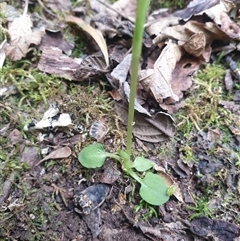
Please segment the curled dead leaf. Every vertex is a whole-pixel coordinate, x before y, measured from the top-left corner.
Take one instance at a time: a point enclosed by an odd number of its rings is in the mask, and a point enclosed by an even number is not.
[[[189,39],[189,40],[185,42],[182,46],[185,50],[187,52],[192,55],[196,57],[198,57],[203,53],[206,43],[206,41],[204,33],[201,31],[197,33],[192,35]]]
[[[140,73],[140,77],[139,81],[147,92],[150,90],[152,94],[158,103],[162,103],[163,99],[170,97],[176,101],[180,98],[173,92],[171,85],[172,75],[173,70],[174,70],[177,63],[180,59],[182,55],[182,51],[178,45],[169,41],[168,43],[161,53],[154,65],[154,71],[149,69],[148,70],[144,70]]]
[[[179,200],[177,201],[183,202],[183,199],[181,191],[177,183],[175,182],[174,181],[167,173],[160,171],[158,171],[158,175],[162,178],[163,178],[168,187],[169,187],[173,186],[174,188],[174,190],[173,195]]]
[[[104,68],[108,68],[109,66],[109,60],[108,51],[107,47],[106,42],[102,34],[99,30],[95,29],[91,26],[90,25],[85,23],[82,19],[75,17],[71,15],[66,18],[67,23],[68,22],[71,22],[76,24],[85,31],[89,34],[90,34],[93,39],[95,40],[102,52],[103,53],[106,64],[106,67]]]

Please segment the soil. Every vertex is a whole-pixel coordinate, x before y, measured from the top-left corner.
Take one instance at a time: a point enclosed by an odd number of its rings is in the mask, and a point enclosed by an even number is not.
[[[163,206],[152,206],[142,201],[138,193],[139,185],[122,171],[121,166],[113,160],[107,159],[101,168],[87,169],[80,165],[78,158],[79,151],[89,144],[97,141],[89,136],[90,124],[99,119],[104,119],[109,129],[100,141],[108,151],[115,152],[119,148],[125,148],[126,132],[126,127],[121,124],[116,115],[112,100],[109,100],[109,87],[95,80],[83,83],[76,83],[57,78],[59,82],[59,89],[47,94],[39,101],[35,95],[41,96],[42,85],[30,94],[30,89],[19,89],[0,100],[0,241],[11,241],[77,241],[81,240],[118,241],[143,241],[148,240],[171,241],[183,240],[188,241],[214,240],[229,241],[240,241],[240,206],[239,202],[240,186],[239,158],[238,154],[240,150],[239,129],[239,110],[234,114],[237,119],[235,123],[235,133],[228,131],[229,135],[224,135],[225,131],[213,126],[200,131],[193,127],[188,133],[188,138],[182,130],[173,137],[162,143],[147,143],[134,137],[132,148],[133,156],[144,156],[154,162],[176,186],[177,190]],[[92,185],[105,182],[107,169],[116,171],[116,181],[108,181],[109,192],[103,203],[88,215],[80,214],[75,211],[74,196]],[[61,113],[69,113],[74,125],[79,127],[78,132],[69,132],[68,128],[36,130],[25,132],[23,127],[33,119],[40,120],[51,103],[57,103]],[[42,161],[45,155],[41,152],[49,147],[49,153],[61,147],[69,147],[72,154],[61,158],[52,158]],[[29,67],[20,62],[19,66],[15,67],[27,71]],[[51,81],[47,86],[47,91],[51,92],[57,86],[52,87]],[[44,134],[44,140],[40,141],[39,133]]]

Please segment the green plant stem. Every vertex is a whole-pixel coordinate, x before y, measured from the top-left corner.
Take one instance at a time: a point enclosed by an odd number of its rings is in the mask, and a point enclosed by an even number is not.
[[[128,174],[142,185],[143,183],[141,178],[133,171],[132,170],[131,168],[129,171],[128,169]]]
[[[119,156],[113,153],[107,153],[108,157],[110,157],[117,160],[117,161],[121,162],[122,160],[123,159]]]
[[[138,77],[138,68],[140,60],[141,53],[142,47],[142,43],[144,27],[147,9],[149,2],[149,0],[138,0],[137,3],[136,19],[133,39],[132,54],[131,78],[131,82],[130,84],[131,86],[130,97],[128,115],[127,136],[127,149],[126,151],[130,158],[131,154],[132,134],[133,129],[134,111],[134,107],[136,94],[136,90]]]

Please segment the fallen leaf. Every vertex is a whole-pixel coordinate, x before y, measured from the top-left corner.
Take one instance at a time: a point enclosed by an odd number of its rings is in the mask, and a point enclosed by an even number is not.
[[[168,187],[174,186],[174,190],[173,195],[177,198],[179,202],[183,202],[183,199],[181,191],[178,184],[175,182],[174,181],[171,177],[171,176],[167,174],[168,173],[162,171],[158,171],[157,174],[162,178],[163,178]]]
[[[145,108],[141,106],[139,102],[138,103],[137,99],[135,99],[134,108],[136,110],[140,113],[145,114],[149,116],[151,116],[151,115]],[[129,102],[130,96],[130,87],[128,83],[129,82],[125,82],[123,83],[123,87],[122,89],[127,98],[128,103]]]
[[[203,61],[198,58],[190,57],[184,57],[177,63],[172,73],[171,86],[171,88],[173,92],[178,98],[180,101],[183,97],[183,92],[189,89],[192,85],[192,77],[198,70],[199,69],[202,62]],[[173,109],[176,111],[179,109],[176,107],[180,107],[183,105],[170,98],[168,98],[162,101],[164,102],[159,104],[164,110],[168,110],[168,113],[172,113],[174,112],[170,110]],[[175,103],[175,107],[171,106]],[[179,106],[176,105],[179,104]]]
[[[157,113],[155,117],[153,117],[139,113],[136,110],[134,118],[133,134],[138,138],[144,141],[156,143],[159,142],[166,140],[168,137],[172,137],[175,134],[176,130],[173,119],[172,120],[171,116],[165,113],[161,112]],[[118,115],[121,121],[125,124],[127,123],[127,106],[121,101],[117,102],[115,102],[115,108]]]
[[[220,16],[221,24],[221,29],[226,33],[233,39],[239,40],[240,38],[240,26],[231,19],[230,18],[227,13],[223,12],[222,12]]]
[[[139,227],[143,233],[147,236],[152,240],[160,240],[169,241],[184,240],[188,241],[193,240],[189,238],[189,234],[187,234],[186,229],[186,227],[179,221],[177,221],[173,223],[168,223],[158,224],[154,226],[155,227],[145,225],[141,223],[140,225],[139,223]],[[197,241],[197,239],[193,239],[195,240]]]
[[[80,81],[87,80],[85,79],[90,79],[96,77],[102,76],[102,75],[107,73],[110,71],[109,68],[106,68],[104,58],[102,54],[92,54],[94,55],[90,55],[84,58],[78,67],[74,74],[74,79]]]
[[[70,44],[66,41],[63,38],[61,31],[54,31],[46,30],[46,34],[43,37],[39,46],[37,47],[41,50],[43,50],[45,46],[46,47],[56,47],[60,49],[66,54],[69,56],[70,54],[71,56],[72,51],[74,47],[74,46]]]
[[[206,43],[206,45],[211,43],[215,40],[230,41],[231,37],[220,28],[219,26],[212,22],[207,22],[203,23],[191,20],[188,21],[188,22],[183,25],[178,25],[164,28],[162,31],[153,41],[154,44],[158,44],[159,42],[163,42],[168,38],[186,42],[192,35],[197,33],[200,32],[204,32]]]
[[[79,66],[79,60],[71,58],[66,55],[62,54],[62,52],[59,48],[53,47],[43,47],[42,54],[39,61],[37,68],[42,71],[50,74],[54,74],[54,75],[72,80],[76,80],[75,75],[75,73]]]
[[[96,42],[101,50],[103,54],[106,64],[105,68],[108,68],[109,66],[109,60],[108,51],[107,47],[106,42],[102,34],[99,30],[95,29],[91,26],[85,23],[84,22],[82,19],[75,17],[71,15],[66,18],[67,23],[68,22],[71,22],[76,24],[89,34],[92,36],[92,37]]]
[[[232,1],[226,0],[220,0],[219,3],[212,7],[203,11],[204,12],[202,12],[198,14],[203,14],[203,13],[210,17],[217,25],[221,25],[221,14],[224,13],[228,13],[231,9],[235,7],[235,5]]]
[[[180,178],[185,179],[183,178],[188,178],[190,176],[191,172],[191,168],[184,163],[183,162],[181,159],[176,160],[172,158],[170,158],[169,160],[168,158],[168,163],[174,171]]]
[[[32,30],[32,26],[33,26],[29,15],[25,14],[23,14],[23,15],[19,17],[14,19],[13,22],[10,23],[8,27],[8,32],[10,36],[10,43],[6,45],[4,49],[5,51],[6,56],[10,58],[10,60],[14,61],[19,60],[23,57],[25,57],[28,51],[29,46],[32,44],[38,45],[40,42],[42,37],[45,33],[44,29],[40,29],[33,32]]]
[[[118,89],[122,87],[123,83],[127,81],[128,73],[130,69],[131,66],[132,56],[131,54],[128,54],[113,70],[111,73],[111,75],[115,80],[111,81],[111,84],[117,88],[119,88]],[[116,79],[118,83],[114,83],[116,82]]]
[[[114,89],[110,91],[108,91],[108,92],[110,96],[111,96],[113,100],[120,101],[122,99],[120,93],[119,95],[119,91],[115,89]],[[0,96],[1,98],[1,94]]]
[[[20,156],[20,160],[18,161],[26,163],[31,167],[40,159],[39,156],[39,148],[37,147],[25,146],[25,147]]]
[[[197,1],[190,2],[186,9],[178,11],[175,12],[174,15],[180,17],[180,16],[184,19],[186,20],[190,18],[190,17],[194,15],[197,16],[205,14],[210,18],[217,24],[220,25],[221,23],[221,15],[224,11],[225,13],[229,12],[232,8],[236,7],[232,1],[224,0],[212,0],[210,1],[204,0],[199,2]]]
[[[193,34],[182,46],[185,50],[187,52],[192,55],[196,57],[199,57],[203,52],[205,48],[206,42],[206,41],[205,37],[204,32],[200,31],[200,32]]]
[[[173,93],[171,85],[172,75],[173,70],[174,70],[177,63],[180,59],[182,55],[182,51],[181,51],[180,47],[170,41],[169,41],[166,46],[161,53],[154,65],[154,71],[148,70],[142,70],[140,73],[139,81],[143,87],[146,92],[150,91],[158,103],[162,103],[163,99],[170,97],[177,101],[179,100],[178,96]]]
[[[124,35],[132,38],[133,36],[134,25],[132,22],[125,20],[121,20],[114,16],[112,16],[104,14],[98,14],[94,16],[92,21],[93,21],[96,27],[102,32],[104,36],[106,36],[110,38],[114,38],[116,36],[121,37]]]
[[[132,1],[126,0],[118,0],[112,4],[112,8],[118,12],[119,13],[126,18],[131,20],[133,23],[135,20],[135,16],[137,4],[137,0],[130,0]]]
[[[206,217],[202,216],[204,217],[199,217],[192,220],[191,225],[191,229],[190,227],[191,232],[205,238],[205,237],[210,236],[214,238],[214,239],[226,241],[231,240],[240,236],[240,228],[232,223],[220,220],[211,220],[210,218]]]
[[[123,100],[127,97],[127,101],[129,102],[130,96],[130,86],[128,82],[128,75],[131,64],[132,56],[133,55],[129,54],[123,59],[123,61],[117,65],[114,69],[111,74],[111,77],[108,77],[108,79],[112,86],[113,86],[116,88],[118,88],[118,91]],[[137,99],[136,98],[134,109],[141,113],[151,116],[149,112],[144,108],[141,106]]]
[[[67,146],[64,147],[61,147],[56,150],[52,151],[52,152],[37,163],[36,166],[37,166],[43,162],[47,160],[53,159],[51,160],[60,159],[68,158],[72,153],[71,149]]]
[[[234,101],[227,101],[224,100],[220,101],[220,104],[223,105],[225,109],[228,109],[234,112],[240,111],[240,105],[235,103]]]
[[[9,144],[11,145],[22,144],[24,141],[22,134],[18,129],[13,129],[15,130],[12,130],[8,137]]]
[[[155,37],[161,33],[163,29],[165,29],[167,27],[178,25],[179,23],[180,18],[178,17],[171,16],[171,17],[162,18],[159,20],[152,23],[152,22],[146,24],[145,30],[151,37]]]

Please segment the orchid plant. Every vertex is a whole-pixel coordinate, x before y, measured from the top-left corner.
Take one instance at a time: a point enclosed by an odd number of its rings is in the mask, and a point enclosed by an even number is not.
[[[131,75],[131,80],[130,97],[128,113],[127,138],[127,144],[126,151],[120,149],[114,154],[105,151],[103,145],[99,143],[93,144],[86,147],[81,150],[78,156],[80,163],[87,168],[94,168],[101,167],[107,157],[114,159],[120,162],[124,172],[136,180],[141,186],[139,191],[141,198],[151,205],[160,205],[168,201],[170,193],[167,185],[163,178],[153,172],[153,163],[149,160],[143,157],[136,157],[132,162],[131,152],[132,138],[134,114],[134,107],[136,94],[138,75],[138,69],[142,48],[142,43],[144,27],[149,0],[138,0],[137,3],[136,19],[133,39],[132,52]]]

